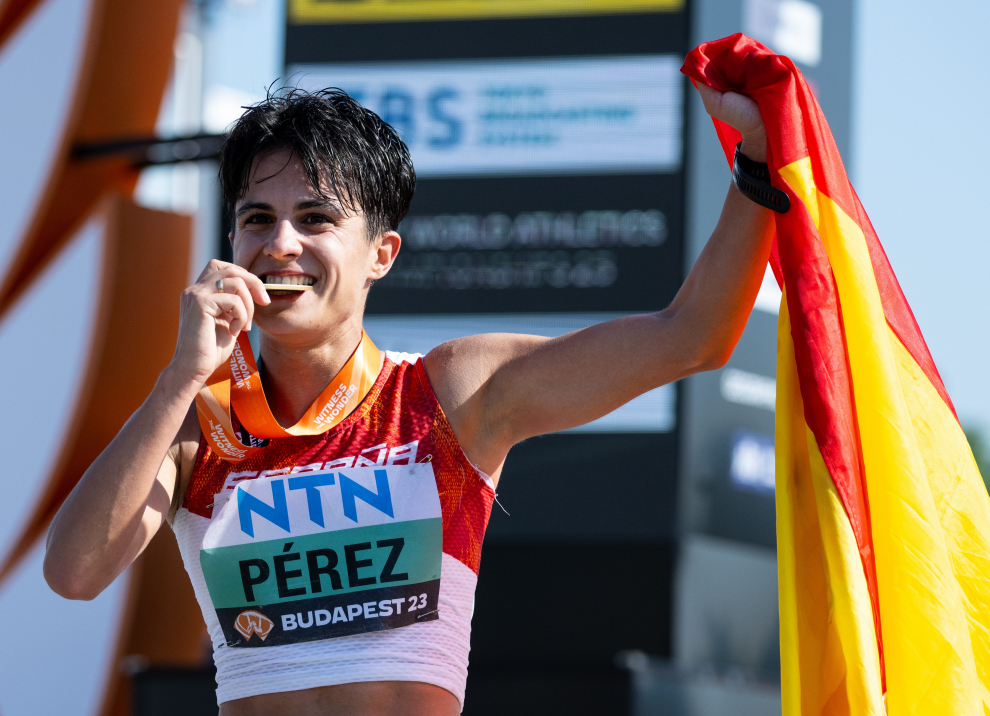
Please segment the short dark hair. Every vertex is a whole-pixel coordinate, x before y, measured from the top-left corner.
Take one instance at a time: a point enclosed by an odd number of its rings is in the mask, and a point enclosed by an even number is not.
[[[311,92],[292,87],[268,93],[265,100],[249,107],[235,124],[221,149],[219,159],[219,181],[225,205],[231,216],[237,201],[247,193],[255,159],[274,152],[289,150],[299,159],[315,191],[325,199],[324,187],[328,185],[348,210],[359,208],[364,212],[370,241],[388,230],[395,230],[408,211],[415,189],[416,177],[409,151],[393,128],[341,90],[332,88]]]

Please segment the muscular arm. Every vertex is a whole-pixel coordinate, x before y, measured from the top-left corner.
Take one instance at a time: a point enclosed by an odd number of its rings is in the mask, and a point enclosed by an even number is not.
[[[727,361],[746,324],[764,275],[773,234],[772,212],[753,203],[730,185],[720,219],[709,241],[671,305],[658,313],[619,318],[553,339],[501,334],[466,337],[440,346],[426,357],[426,366],[439,399],[468,457],[495,478],[511,445],[529,437],[581,425],[602,416],[648,390],[698,372],[720,367]],[[705,87],[702,96],[710,112],[744,129],[743,151],[757,161],[765,158],[765,133],[754,102],[738,95],[723,96]]]

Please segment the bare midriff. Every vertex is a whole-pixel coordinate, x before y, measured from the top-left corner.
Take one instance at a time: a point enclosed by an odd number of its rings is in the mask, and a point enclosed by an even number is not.
[[[379,716],[384,713],[393,716],[457,716],[460,712],[459,702],[453,694],[441,687],[419,682],[379,681],[328,686],[302,690],[260,695],[226,702],[220,706],[220,716],[325,716]]]

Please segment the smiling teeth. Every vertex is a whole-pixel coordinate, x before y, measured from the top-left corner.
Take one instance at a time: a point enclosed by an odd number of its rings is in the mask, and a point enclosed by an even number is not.
[[[315,279],[311,277],[296,275],[266,275],[261,278],[266,285],[289,285],[310,286],[315,283]]]

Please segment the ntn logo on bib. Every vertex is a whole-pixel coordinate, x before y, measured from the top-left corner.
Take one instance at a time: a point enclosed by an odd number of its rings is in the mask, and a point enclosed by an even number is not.
[[[412,465],[366,468],[339,469],[261,477],[240,481],[231,495],[214,514],[203,541],[203,549],[207,550],[229,546],[367,526],[441,517],[440,501],[431,463],[418,463]]]
[[[440,501],[430,463],[399,466],[337,470],[273,476],[240,481],[233,494],[218,507],[204,538],[200,560],[211,598],[230,646],[267,646],[398,627],[436,617],[443,535]],[[242,631],[244,610],[253,610],[275,625],[265,639],[252,639]],[[334,612],[350,616],[346,619],[321,618]]]

